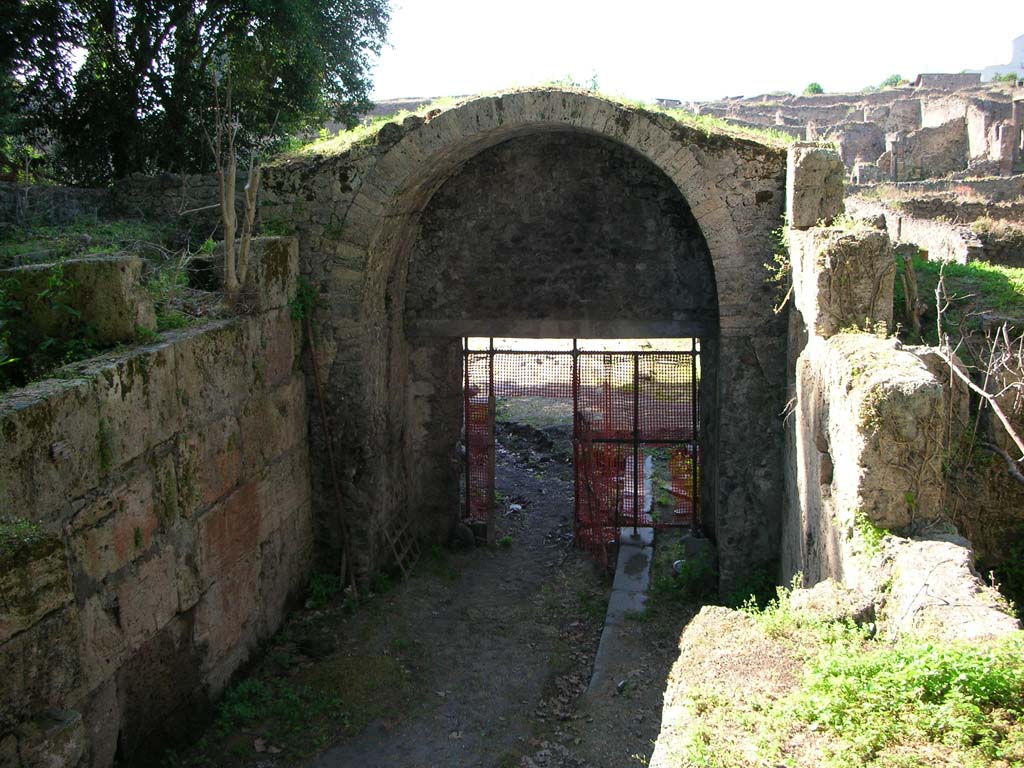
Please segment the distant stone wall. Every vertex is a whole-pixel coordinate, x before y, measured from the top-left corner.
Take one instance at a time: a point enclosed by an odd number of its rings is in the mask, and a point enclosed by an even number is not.
[[[114,182],[110,190],[112,207],[119,215],[172,222],[181,230],[201,241],[218,236],[222,229],[217,178],[214,174],[163,174],[153,175],[134,174]],[[236,212],[244,209],[244,175],[239,175],[235,191]]]
[[[108,768],[115,760],[144,759],[191,720],[200,717],[261,640],[274,633],[302,590],[310,569],[312,542],[305,381],[296,364],[301,341],[287,304],[296,284],[297,252],[294,241],[258,241],[254,285],[260,286],[261,312],[201,328],[164,334],[158,342],[81,364],[65,377],[40,382],[0,397],[0,517],[30,518],[43,528],[42,541],[0,563],[0,752],[8,765]]]
[[[140,218],[171,223],[181,232],[201,241],[218,235],[221,230],[217,177],[212,174],[183,175],[163,173],[155,176],[136,174],[116,181],[108,188],[98,189],[43,185],[29,186],[0,182],[0,223],[18,224],[27,222],[57,225],[65,224],[81,216]],[[236,210],[240,212],[244,209],[244,176],[240,175],[236,184]]]
[[[1024,175],[1019,174],[1014,176],[1000,177],[937,179],[918,181],[907,181],[893,184],[887,182],[882,186],[906,193],[925,193],[946,192],[980,196],[991,202],[1012,202],[1024,196]],[[873,188],[877,185],[851,185],[846,186],[846,195],[854,195]]]
[[[0,181],[0,224],[17,224],[27,222],[39,222],[57,225],[66,223],[80,216],[108,215],[111,211],[112,202],[108,189],[79,188],[50,185],[24,185]]]

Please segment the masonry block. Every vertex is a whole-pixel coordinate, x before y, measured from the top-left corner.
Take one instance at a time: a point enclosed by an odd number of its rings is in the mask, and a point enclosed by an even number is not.
[[[786,185],[787,203],[787,221],[790,227],[803,229],[816,226],[821,222],[829,223],[844,210],[843,199],[843,189],[845,170],[842,160],[836,151],[813,144],[798,143],[791,146],[788,151],[788,169]]]
[[[259,512],[257,506],[257,483],[251,482],[240,487],[204,514],[199,523],[200,573],[205,584],[217,581],[241,559],[256,551],[259,532]]]
[[[39,344],[47,336],[59,338],[87,329],[91,339],[100,344],[112,344],[136,339],[139,329],[153,330],[156,326],[154,306],[151,299],[139,282],[144,262],[136,256],[117,255],[65,260],[59,264],[36,264],[0,271],[0,279],[14,278],[17,286],[12,295],[21,303],[24,321],[12,325],[11,330],[24,345]],[[62,281],[66,287],[62,303],[76,310],[77,315],[55,309],[53,302],[42,294],[48,289],[55,268],[62,270]]]
[[[121,626],[130,646],[136,648],[167,624],[176,613],[178,606],[175,571],[175,558],[173,549],[168,547],[148,559],[135,564],[116,588]]]
[[[88,498],[70,525],[72,550],[79,570],[88,577],[98,581],[126,566],[147,552],[152,544],[160,523],[154,500],[154,489],[152,479],[148,474],[141,474],[113,488],[106,488]]]
[[[826,228],[817,227],[806,230],[790,229],[790,249],[793,279],[794,299],[810,332],[826,339],[843,329],[858,328],[869,330],[882,326],[887,330],[892,328],[895,263],[889,238],[885,232],[864,226],[851,229]]]
[[[0,554],[0,643],[7,641],[15,634],[25,630],[37,623],[44,616],[70,603],[72,598],[65,548],[60,538],[55,536],[47,536],[41,540],[14,551]]]

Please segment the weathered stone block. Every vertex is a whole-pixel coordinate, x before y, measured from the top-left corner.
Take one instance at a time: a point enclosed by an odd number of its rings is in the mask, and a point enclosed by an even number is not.
[[[243,446],[247,477],[257,476],[260,468],[267,466],[274,457],[288,452],[306,438],[308,418],[305,406],[305,381],[299,378],[295,378],[261,398],[253,398],[241,418],[239,424],[243,440]]]
[[[86,736],[81,715],[77,711],[71,710],[49,709],[47,712],[22,725],[18,734],[19,748],[22,764],[27,768],[78,768],[86,752]]]
[[[42,295],[47,289],[56,264],[31,265],[9,270],[0,270],[0,278],[14,278],[18,284],[12,295],[21,303],[24,320],[10,329],[28,345],[41,342],[45,337],[66,337],[77,329],[88,328],[89,335],[99,344],[111,344],[135,339],[139,329],[153,330],[156,326],[154,306],[151,299],[140,283],[143,261],[135,256],[119,255],[66,260],[60,263],[66,288],[62,303],[75,309],[80,316],[54,309],[52,302]]]
[[[998,636],[1021,629],[1020,622],[1014,618],[1005,600],[996,589],[985,584],[975,572],[973,553],[968,540],[955,536],[926,540],[888,539],[883,553],[892,578],[885,613],[885,628],[891,634],[926,635],[943,641],[972,640]]]
[[[857,513],[881,528],[901,531],[915,521],[932,520],[942,513],[942,438],[944,422],[944,388],[914,354],[895,348],[893,341],[864,334],[839,334],[825,343],[819,369],[827,387],[828,419],[828,442],[833,470],[832,493],[842,525],[853,526]]]
[[[3,436],[0,448],[0,513],[42,520],[58,521],[70,512],[68,503],[98,483],[101,467],[101,439],[91,382],[80,380],[47,380],[7,395],[0,404],[0,426]]]
[[[29,629],[14,636],[0,647],[0,667],[3,671],[3,684],[0,688],[0,731],[8,731],[34,714],[50,707],[60,706],[77,687],[81,671],[80,659],[76,651],[79,639],[79,627],[76,614],[70,607],[51,613]]]
[[[27,545],[10,554],[0,554],[0,643],[7,641],[11,636],[34,625],[44,616],[70,603],[72,599],[67,561],[63,542],[57,536],[48,536],[37,542]]]
[[[125,483],[113,488],[105,487],[89,498],[70,524],[71,536],[71,548],[76,560],[77,568],[88,577],[97,581],[122,568],[148,551],[160,524],[154,501],[154,489],[151,477],[147,473],[133,477]]]
[[[140,455],[148,449],[172,436],[178,427],[181,411],[178,395],[179,382],[175,366],[175,350],[171,343],[163,343],[155,346],[134,350],[123,358],[94,367],[84,369],[84,373],[93,377],[104,451],[101,460],[107,471]]]
[[[243,290],[253,297],[254,307],[261,312],[288,306],[295,293],[299,274],[298,251],[298,239],[293,237],[261,237],[253,239],[250,254],[250,263]]]
[[[247,331],[241,319],[222,322],[217,325],[184,333],[175,339],[175,376],[178,395],[183,415],[191,425],[195,422],[205,422],[211,415],[234,412],[251,396],[253,389],[253,334]]]
[[[258,623],[257,601],[258,597],[259,571],[256,554],[251,554],[218,574],[218,579],[203,595],[196,608],[195,619],[195,644],[205,646],[206,666],[215,665],[221,658],[237,649],[246,652],[247,646],[255,640],[255,628]]]
[[[810,332],[823,338],[828,338],[843,329],[856,328],[871,330],[880,325],[887,330],[892,327],[895,263],[888,234],[865,226],[849,230],[834,228],[814,228],[806,231],[790,229],[790,250],[793,273],[794,300]]]
[[[259,541],[266,541],[277,533],[283,522],[309,501],[310,492],[308,448],[304,445],[298,445],[268,465],[262,476],[257,482],[256,499],[259,511]]]
[[[86,599],[79,612],[81,627],[81,647],[83,675],[83,688],[91,690],[113,675],[128,656],[129,650],[124,633],[119,625],[118,613],[119,607],[113,593],[91,595]]]
[[[257,485],[253,482],[241,486],[224,500],[205,513],[199,521],[200,573],[205,584],[216,581],[239,561],[257,550],[259,530],[259,511],[257,505]]]
[[[175,558],[173,548],[167,547],[150,558],[133,565],[116,588],[118,600],[120,623],[130,647],[136,648],[166,625],[176,614],[178,606],[175,569]]]
[[[787,202],[787,220],[790,227],[801,229],[817,226],[821,222],[829,223],[839,214],[843,212],[843,185],[845,177],[845,168],[838,152],[813,144],[798,143],[791,146],[788,151],[788,169],[786,186]]]

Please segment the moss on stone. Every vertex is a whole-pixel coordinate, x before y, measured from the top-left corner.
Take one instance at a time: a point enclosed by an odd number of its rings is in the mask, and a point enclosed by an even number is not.
[[[37,522],[21,517],[2,517],[0,521],[0,568],[16,567],[30,561],[40,559],[51,554],[63,545],[60,539],[45,532]]]

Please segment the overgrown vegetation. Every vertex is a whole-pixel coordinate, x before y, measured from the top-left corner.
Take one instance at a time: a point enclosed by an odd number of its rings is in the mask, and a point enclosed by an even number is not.
[[[925,304],[922,316],[923,340],[930,344],[938,343],[936,323],[937,318],[935,292],[941,272],[944,279],[949,303],[943,313],[943,326],[946,332],[958,338],[968,331],[981,331],[986,324],[986,315],[993,312],[1024,319],[1024,268],[1005,267],[984,262],[973,262],[965,265],[952,263],[943,264],[925,259],[918,252],[912,256],[912,266],[917,279],[919,299]],[[901,259],[897,259],[897,269],[894,298],[894,318],[903,329],[902,335],[907,339],[907,330],[913,326],[906,314],[902,276],[906,271]]]
[[[779,588],[777,597],[762,609],[750,603],[743,610],[753,618],[753,627],[731,640],[730,653],[772,654],[763,660],[767,668],[752,674],[759,682],[704,670],[703,666],[720,665],[723,670],[732,669],[733,659],[702,657],[693,672],[700,685],[691,684],[688,691],[692,716],[684,743],[684,764],[699,766],[821,765],[836,768],[851,766],[969,766],[1018,765],[1024,758],[1024,633],[1015,633],[997,640],[938,644],[910,637],[890,642],[872,638],[870,627],[831,621],[793,606],[790,589]]]
[[[0,562],[9,562],[18,559],[25,553],[30,551],[46,539],[45,533],[37,522],[21,517],[0,517]]]
[[[47,225],[40,220],[20,222],[16,227],[0,228],[0,269],[25,264],[58,261],[62,259],[117,253],[129,253],[149,258],[161,255],[171,234],[166,226],[136,219],[106,220],[91,215],[82,215],[63,225]]]
[[[389,123],[401,124],[406,118],[413,117],[424,119],[460,105],[464,101],[451,97],[445,97],[424,104],[411,111],[405,110],[368,121],[349,130],[330,136],[324,131],[315,139],[304,143],[300,142],[287,147],[280,157],[284,159],[296,155],[328,155],[341,153],[361,144],[372,143],[383,126]],[[769,128],[756,128],[738,125],[711,115],[699,115],[680,108],[663,108],[659,106],[596,91],[585,85],[581,88],[596,96],[630,108],[665,114],[682,124],[700,131],[708,135],[718,134],[747,139],[778,148],[783,148],[797,140],[789,134]],[[496,95],[496,92],[480,94],[478,96]]]

